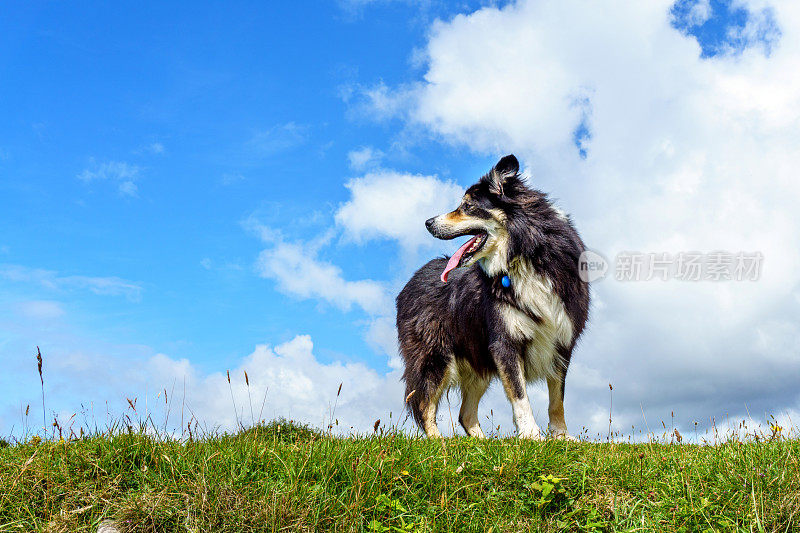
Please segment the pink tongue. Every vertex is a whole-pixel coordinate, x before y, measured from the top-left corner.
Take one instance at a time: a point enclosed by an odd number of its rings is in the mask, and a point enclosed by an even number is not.
[[[458,265],[462,257],[466,251],[478,238],[477,234],[469,240],[456,251],[453,256],[450,257],[446,266],[440,277],[441,281],[445,283],[447,282],[449,272],[455,269]]]

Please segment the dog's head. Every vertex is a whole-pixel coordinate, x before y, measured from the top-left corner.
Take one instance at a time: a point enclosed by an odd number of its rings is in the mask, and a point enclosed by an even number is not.
[[[470,266],[483,259],[485,269],[491,273],[500,272],[507,269],[507,258],[509,238],[508,217],[507,207],[511,198],[523,185],[519,177],[519,163],[514,155],[506,155],[494,167],[475,184],[467,189],[460,204],[454,211],[434,217],[426,221],[426,227],[434,237],[441,239],[451,239],[466,235],[472,236],[449,260],[447,265],[441,276],[442,281],[446,283],[449,272],[455,268]]]

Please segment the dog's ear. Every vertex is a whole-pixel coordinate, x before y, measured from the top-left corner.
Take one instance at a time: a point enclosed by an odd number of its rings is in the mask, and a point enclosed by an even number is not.
[[[512,153],[500,159],[496,165],[492,169],[483,179],[488,183],[490,191],[494,194],[501,196],[503,195],[503,187],[508,179],[517,176],[519,169],[519,163],[517,159]]]

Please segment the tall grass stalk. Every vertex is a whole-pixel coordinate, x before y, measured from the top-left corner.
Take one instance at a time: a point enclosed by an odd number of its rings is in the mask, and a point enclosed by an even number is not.
[[[42,400],[43,422],[43,429],[46,434],[47,431],[46,413],[45,400],[45,395],[43,381],[43,360],[41,352],[39,346],[37,346],[37,363],[38,373],[40,377],[41,389]]]
[[[245,369],[244,373],[247,390],[249,406],[251,414],[251,424],[255,426],[255,422],[253,408],[251,395],[249,381],[249,377]]]
[[[234,410],[235,420],[237,427],[242,427],[240,421],[238,411],[232,389],[230,374],[229,370],[226,370],[227,380],[229,387],[230,394]]]
[[[609,383],[610,396],[609,413],[609,424],[607,440],[610,442],[612,434],[612,419],[613,397],[613,387],[611,383]]]

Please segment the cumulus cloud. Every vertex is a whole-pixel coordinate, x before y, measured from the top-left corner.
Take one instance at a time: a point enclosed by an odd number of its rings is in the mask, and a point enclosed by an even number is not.
[[[688,283],[652,281],[625,284],[607,280],[597,284],[592,323],[576,357],[594,379],[567,381],[567,401],[578,395],[583,406],[578,424],[590,426],[606,399],[608,381],[614,383],[615,427],[643,423],[642,409],[652,424],[674,411],[683,424],[723,413],[780,412],[800,404],[793,377],[800,374],[800,351],[790,341],[796,337],[800,259],[795,243],[800,237],[800,223],[794,213],[800,190],[795,174],[799,164],[800,77],[795,66],[800,58],[800,8],[793,2],[736,2],[748,11],[748,28],[730,30],[729,43],[738,43],[736,32],[745,32],[747,43],[736,52],[704,57],[695,38],[673,27],[670,1],[591,5],[570,1],[551,3],[521,1],[502,8],[490,7],[434,24],[425,51],[427,66],[422,81],[392,89],[380,83],[363,96],[379,115],[400,116],[411,129],[427,131],[438,140],[486,154],[517,153],[530,168],[532,185],[557,195],[562,206],[572,211],[588,245],[612,258],[622,250],[673,252],[697,250],[761,251],[765,265],[758,283]],[[703,2],[691,4],[692,25],[702,23],[709,12]]]
[[[368,315],[365,340],[375,349],[387,355],[391,368],[399,368],[399,363],[394,325],[394,287],[389,283],[368,279],[348,280],[340,267],[320,257],[320,250],[331,242],[336,232],[332,229],[309,241],[291,241],[283,238],[277,230],[259,225],[253,219],[245,224],[261,237],[268,247],[259,254],[256,267],[262,277],[275,281],[277,288],[285,293],[298,298],[321,300],[347,312],[355,307]],[[432,241],[422,222],[430,217],[452,209],[464,192],[461,188],[452,182],[441,180],[434,176],[413,175],[384,169],[380,169],[348,182],[346,186],[350,191],[350,198],[339,206],[335,214],[337,229],[345,240],[362,243],[375,239],[394,240],[406,251],[414,251]]]
[[[385,288],[381,283],[371,280],[358,280],[352,281],[344,279],[342,271],[338,266],[320,259],[314,246],[301,242],[287,242],[279,238],[270,242],[271,246],[262,251],[257,262],[257,268],[260,275],[275,281],[278,288],[288,294],[301,298],[318,298],[346,311],[356,305],[366,312],[372,314],[386,313],[393,306]]]
[[[399,369],[402,367],[397,340],[397,332],[395,324],[395,316],[392,314],[388,316],[380,316],[371,320],[366,332],[365,339],[373,348],[389,357],[388,364],[393,369]]]
[[[387,356],[390,368],[395,369],[400,367],[394,324],[394,290],[390,283],[368,279],[347,280],[341,268],[321,257],[322,250],[332,242],[337,233],[336,228],[330,228],[313,238],[305,240],[287,240],[278,230],[265,226],[252,217],[243,223],[249,230],[258,235],[267,246],[259,255],[256,264],[256,270],[261,277],[273,280],[280,291],[298,299],[313,299],[324,302],[345,311],[357,310],[364,314],[364,318],[356,319],[356,323],[364,327],[364,340],[377,352]]]
[[[170,433],[181,434],[190,422],[205,431],[234,431],[262,420],[286,418],[324,429],[331,423],[334,431],[341,434],[370,431],[375,421],[391,422],[404,423],[403,392],[398,373],[380,374],[362,363],[320,362],[315,355],[311,337],[299,335],[277,346],[259,345],[232,368],[204,374],[186,358],[174,358],[162,353],[149,354],[141,347],[98,345],[90,339],[82,339],[89,347],[44,346],[48,417],[57,416],[63,427],[101,429],[120,423],[123,413],[135,420],[151,415],[153,424]],[[39,406],[33,381],[38,378],[33,364],[6,372],[0,381],[6,389],[17,392],[21,407],[5,405],[0,408],[0,434],[20,436],[26,427],[35,431],[39,428],[41,410],[31,418],[24,418],[25,405]],[[27,390],[16,390],[19,383],[28,384]],[[129,407],[128,399],[135,403],[135,412]]]
[[[388,170],[379,170],[351,180],[346,185],[350,192],[350,199],[339,207],[335,215],[336,223],[342,230],[345,237],[356,242],[366,242],[372,239],[394,239],[406,250],[413,250],[433,241],[424,226],[424,221],[431,217],[451,210],[458,204],[464,189],[450,181],[443,181],[434,176],[414,175]]]
[[[116,183],[120,194],[135,197],[138,191],[138,187],[135,182],[139,177],[140,167],[124,162],[110,161],[99,163],[92,159],[90,167],[82,171],[77,177],[82,181],[86,183],[97,181],[110,181]]]
[[[170,391],[174,382],[180,384],[181,402],[185,402],[189,412],[206,428],[236,429],[239,423],[248,425],[261,419],[269,420],[281,417],[303,422],[321,428],[339,418],[339,431],[349,431],[351,426],[358,431],[365,431],[378,418],[386,419],[390,410],[397,412],[402,408],[402,392],[389,376],[379,374],[362,363],[321,362],[315,357],[311,338],[306,335],[298,335],[292,339],[276,346],[258,345],[253,352],[241,359],[236,367],[203,375],[187,359],[175,359],[163,354],[157,354],[147,359],[141,369],[133,372],[128,378],[134,385],[128,387],[129,394],[142,394],[144,381],[149,380],[152,394],[165,388]],[[337,401],[339,384],[343,387]],[[186,388],[185,397],[183,390],[184,381]]]
[[[346,432],[352,427],[358,431],[365,431],[379,418],[386,421],[390,410],[398,415],[402,410],[402,388],[396,375],[381,375],[363,364],[334,362],[327,364],[319,362],[313,352],[313,343],[308,335],[299,335],[289,341],[276,346],[260,345],[231,372],[232,389],[240,420],[249,422],[260,415],[268,420],[280,417],[303,421],[321,428],[338,419],[340,423],[337,429]],[[226,373],[220,372],[192,380],[189,385],[188,401],[207,420],[212,420],[227,427],[236,427]],[[249,390],[244,378],[244,371],[248,372]],[[340,397],[336,396],[340,383],[342,387]],[[181,376],[179,371],[172,374],[177,377]],[[253,403],[252,416],[250,410],[251,399]],[[263,413],[260,405],[264,401]]]

